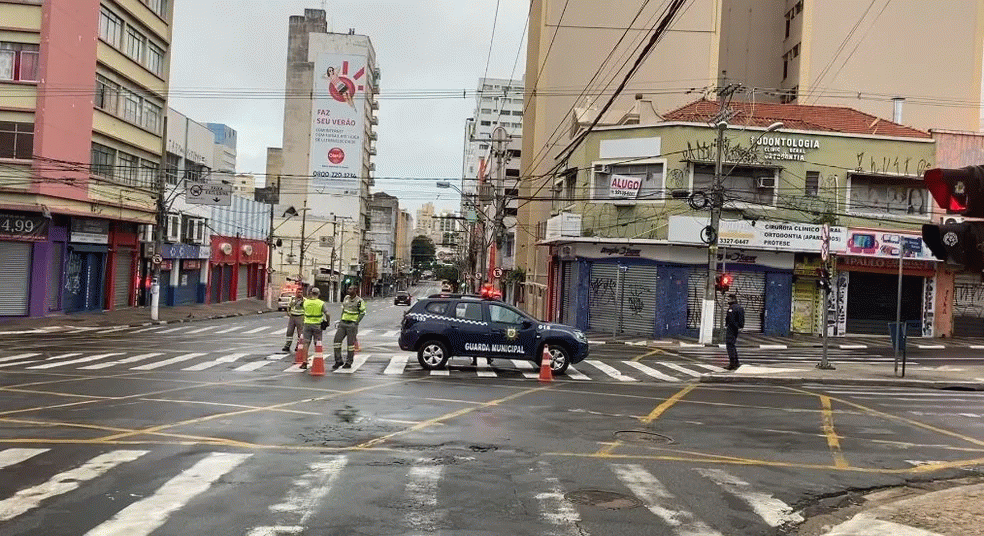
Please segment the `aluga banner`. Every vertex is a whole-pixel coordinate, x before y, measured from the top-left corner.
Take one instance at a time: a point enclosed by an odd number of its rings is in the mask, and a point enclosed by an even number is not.
[[[364,56],[341,54],[323,54],[314,61],[314,84],[310,156],[311,188],[316,193],[329,193],[347,195],[358,195],[363,161],[364,127],[367,110],[365,100],[367,78],[366,67],[368,59]]]

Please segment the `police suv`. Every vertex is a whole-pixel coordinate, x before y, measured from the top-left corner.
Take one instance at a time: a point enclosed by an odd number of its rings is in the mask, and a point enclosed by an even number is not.
[[[580,362],[588,356],[589,350],[587,340],[583,332],[569,326],[541,322],[521,311],[499,301],[471,295],[447,294],[436,294],[420,300],[404,314],[399,342],[401,350],[417,352],[420,365],[427,370],[444,368],[452,356],[492,359],[503,358],[528,360],[539,365],[545,345],[552,356],[551,367],[554,373],[563,374],[571,364]]]

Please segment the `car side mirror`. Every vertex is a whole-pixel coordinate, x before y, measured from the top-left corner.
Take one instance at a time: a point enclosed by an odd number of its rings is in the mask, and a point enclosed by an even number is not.
[[[532,321],[527,320],[523,320],[521,324],[521,328],[524,329],[528,329],[532,327],[533,325]]]

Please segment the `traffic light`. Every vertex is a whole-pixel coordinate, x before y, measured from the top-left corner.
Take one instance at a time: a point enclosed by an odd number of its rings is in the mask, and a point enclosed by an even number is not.
[[[723,273],[718,275],[716,279],[715,286],[716,290],[723,293],[728,291],[734,279],[733,275],[727,273]]]
[[[979,273],[984,267],[984,253],[981,248],[984,243],[984,222],[965,222],[964,223],[937,225],[927,224],[923,225],[922,232],[923,240],[936,258],[954,266],[961,266],[966,270]]]
[[[938,205],[949,213],[978,218],[984,217],[984,166],[969,166],[964,168],[954,169],[935,168],[924,171],[924,182]]]
[[[816,270],[818,279],[818,285],[820,289],[829,292],[831,289],[831,278],[829,269],[825,267],[821,267]]]

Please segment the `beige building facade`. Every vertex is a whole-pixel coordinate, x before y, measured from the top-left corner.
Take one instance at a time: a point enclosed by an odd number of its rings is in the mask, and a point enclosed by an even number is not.
[[[725,84],[742,84],[736,98],[754,102],[788,102],[800,104],[845,106],[920,129],[944,128],[977,131],[982,127],[982,64],[984,60],[984,0],[945,2],[922,0],[874,5],[843,0],[693,0],[684,9],[603,118],[601,124],[631,124],[646,115],[659,116]],[[526,269],[526,309],[535,314],[545,313],[546,255],[536,243],[544,237],[551,187],[560,163],[555,160],[577,131],[596,117],[631,65],[638,46],[659,18],[664,6],[653,4],[639,13],[637,4],[613,3],[601,11],[594,4],[568,4],[561,0],[532,0],[525,89],[528,101],[523,122],[522,177],[537,177],[522,182],[519,198],[529,200],[518,210],[517,265]],[[945,57],[947,69],[937,68]]]

